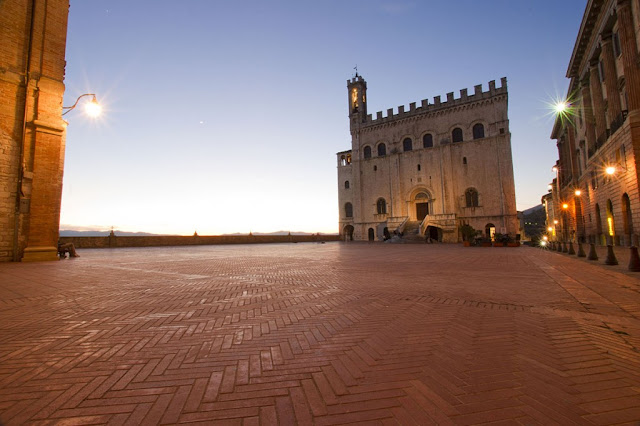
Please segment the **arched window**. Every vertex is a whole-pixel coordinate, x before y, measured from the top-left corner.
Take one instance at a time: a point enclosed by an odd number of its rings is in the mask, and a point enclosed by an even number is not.
[[[425,134],[423,137],[423,148],[428,148],[433,147],[433,138],[432,134]]]
[[[417,170],[420,171],[421,171],[421,166],[419,163],[417,166]]]
[[[463,133],[461,128],[454,128],[452,132],[452,142],[462,142],[463,140]]]
[[[349,202],[348,201],[345,205],[345,217],[350,218],[354,217],[353,216],[353,208],[351,203]]]
[[[379,198],[377,201],[376,205],[377,207],[377,213],[380,214],[385,214],[387,213],[386,208],[386,200],[383,198]]]
[[[479,123],[478,123],[473,126],[473,139],[481,139],[485,137],[484,134],[484,128],[483,124]]]
[[[347,179],[347,181],[345,181],[344,186],[345,189],[349,189],[350,187],[350,183]]]
[[[384,143],[380,143],[377,148],[378,152],[378,156],[385,156],[386,154],[386,146]]]
[[[340,159],[340,163],[342,166],[346,166],[347,162],[346,161],[346,156],[344,155],[342,155]]]
[[[371,154],[372,154],[370,146],[365,146],[363,152],[365,160],[366,159],[371,158]]]
[[[465,193],[466,208],[467,207],[477,207],[479,206],[478,201],[478,192],[476,189],[472,188],[468,188]]]
[[[412,139],[410,138],[405,138],[403,141],[403,149],[406,153],[406,151],[411,151],[412,149]]]
[[[466,165],[467,163],[467,157],[463,157],[463,165]]]

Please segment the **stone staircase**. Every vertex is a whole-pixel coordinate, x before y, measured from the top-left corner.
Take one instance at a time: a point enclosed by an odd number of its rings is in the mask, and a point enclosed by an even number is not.
[[[419,229],[421,222],[417,221],[407,221],[404,230],[402,238],[403,242],[408,243],[425,243],[424,236],[420,235]]]

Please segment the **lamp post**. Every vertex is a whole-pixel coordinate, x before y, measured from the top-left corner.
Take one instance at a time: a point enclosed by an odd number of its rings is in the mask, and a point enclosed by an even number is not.
[[[101,113],[102,107],[98,102],[95,94],[91,93],[81,94],[76,100],[72,106],[64,107],[61,108],[65,111],[61,114],[63,116],[70,112],[78,106],[80,99],[90,96],[93,98],[90,101],[86,103],[85,108],[85,112],[91,117],[98,117]]]

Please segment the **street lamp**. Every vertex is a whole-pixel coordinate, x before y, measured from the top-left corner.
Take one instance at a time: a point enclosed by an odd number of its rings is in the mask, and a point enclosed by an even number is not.
[[[83,97],[92,96],[92,99],[86,103],[85,108],[85,112],[91,117],[95,118],[101,114],[102,107],[98,102],[95,94],[91,93],[86,93],[88,94],[83,94],[78,97],[73,105],[68,107],[62,107],[65,111],[62,113],[62,117],[74,109],[75,109],[79,102]]]

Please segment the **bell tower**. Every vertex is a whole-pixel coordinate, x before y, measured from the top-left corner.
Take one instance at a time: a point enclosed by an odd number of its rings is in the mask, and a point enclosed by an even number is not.
[[[367,113],[366,92],[367,88],[366,81],[356,72],[355,77],[347,81],[348,93],[349,116],[352,129],[356,125],[366,121]]]

